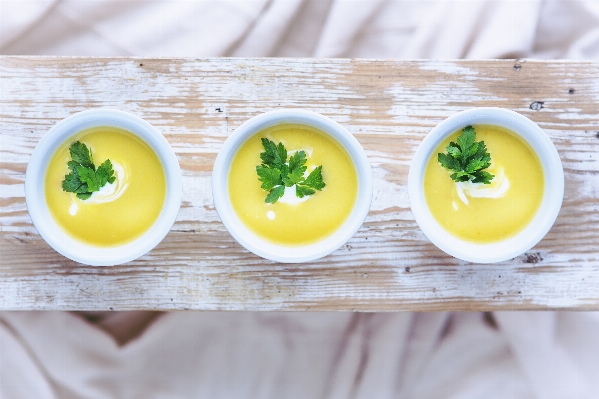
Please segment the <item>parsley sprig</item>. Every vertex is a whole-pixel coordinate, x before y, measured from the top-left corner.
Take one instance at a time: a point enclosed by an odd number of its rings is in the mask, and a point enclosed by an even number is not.
[[[457,143],[451,142],[446,148],[448,154],[438,153],[438,160],[442,166],[450,171],[454,172],[450,177],[457,182],[462,182],[471,181],[474,183],[480,183],[489,184],[494,177],[491,173],[483,170],[489,167],[491,159],[486,147],[484,141],[476,142],[476,134],[473,126],[466,126],[462,131],[460,135],[457,139]]]
[[[280,141],[277,145],[273,142],[265,138],[260,139],[265,150],[259,155],[263,163],[255,168],[260,180],[262,183],[261,188],[268,191],[265,201],[267,203],[274,203],[283,196],[286,187],[296,186],[296,196],[300,198],[314,194],[316,190],[322,190],[325,186],[322,176],[322,165],[314,169],[308,176],[304,178],[304,174],[307,170],[306,163],[306,153],[302,150],[296,152],[287,160],[287,150]]]
[[[92,193],[98,191],[107,183],[113,183],[116,178],[113,170],[111,161],[107,159],[97,169],[94,164],[91,152],[86,145],[76,140],[69,149],[72,160],[67,163],[68,167],[71,171],[62,182],[63,191],[76,193],[79,199],[85,200],[91,197]]]

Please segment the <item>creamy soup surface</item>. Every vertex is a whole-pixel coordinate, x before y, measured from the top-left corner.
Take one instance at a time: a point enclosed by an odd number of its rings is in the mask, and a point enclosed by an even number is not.
[[[62,145],[52,157],[45,178],[45,195],[51,214],[58,223],[68,234],[85,243],[100,246],[117,246],[131,241],[140,236],[149,229],[158,217],[164,204],[166,193],[166,183],[165,174],[160,160],[148,144],[130,132],[116,127],[96,127],[81,131]],[[86,145],[91,151],[94,163],[97,167],[108,158],[112,162],[116,180],[111,186],[107,185],[86,200],[81,200],[73,193],[62,191],[62,180],[70,172],[66,163],[71,160],[69,148],[74,141],[79,141]]]
[[[534,217],[541,203],[544,189],[544,177],[542,167],[537,155],[527,143],[510,130],[495,125],[475,125],[476,141],[484,141],[491,156],[491,166],[487,170],[495,176],[490,185],[479,184],[475,185],[461,185],[450,178],[450,172],[442,167],[437,158],[437,153],[445,153],[450,141],[456,142],[461,129],[450,136],[436,148],[427,165],[424,178],[424,191],[427,204],[435,219],[449,232],[458,237],[472,242],[485,243],[500,241],[513,236],[523,230]]]
[[[329,136],[317,129],[305,125],[281,124],[259,132],[244,142],[235,155],[228,176],[228,188],[232,205],[237,215],[245,225],[259,236],[271,242],[283,245],[294,246],[306,245],[320,241],[335,232],[344,222],[351,212],[356,201],[358,187],[356,170],[349,156],[342,146]],[[290,155],[295,151],[304,150],[307,155],[307,173],[322,164],[323,181],[327,184],[322,191],[317,191],[303,202],[295,203],[285,203],[280,200],[273,204],[266,203],[265,198],[268,193],[262,189],[255,167],[261,164],[260,154],[264,151],[261,141],[263,137],[277,143],[282,142]]]

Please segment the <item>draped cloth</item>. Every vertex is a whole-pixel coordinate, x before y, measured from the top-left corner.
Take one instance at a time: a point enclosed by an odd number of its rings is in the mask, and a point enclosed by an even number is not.
[[[81,313],[57,312],[0,312],[0,399],[36,398],[346,398],[599,398],[599,314],[590,312],[398,313],[355,313],[147,312]],[[53,1],[0,1],[0,54],[195,57],[218,56],[248,56],[408,58],[538,58],[599,59],[599,1],[495,1],[273,0],[233,1]]]
[[[188,0],[162,1],[101,1],[95,0],[11,1],[1,0],[0,5],[0,54],[139,56],[180,56],[185,57],[230,56],[353,57],[409,59],[414,58],[454,59],[465,58],[545,58],[594,59],[599,58],[599,5],[597,1],[561,0],[465,1],[321,0],[245,0],[198,1]]]
[[[0,397],[4,399],[31,398],[43,399],[110,398],[402,398],[410,399],[494,398],[597,398],[599,391],[599,315],[595,313],[547,312],[445,313],[353,313],[172,312],[161,315],[137,338],[120,345],[108,334],[74,314],[66,312],[4,312],[0,319]]]

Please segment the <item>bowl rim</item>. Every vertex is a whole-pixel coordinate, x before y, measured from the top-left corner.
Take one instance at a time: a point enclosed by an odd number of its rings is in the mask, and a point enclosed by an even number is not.
[[[410,166],[408,178],[408,192],[411,210],[417,223],[427,238],[441,250],[454,257],[466,261],[478,263],[492,263],[505,261],[525,253],[541,241],[553,225],[560,211],[564,193],[564,177],[562,164],[558,152],[548,135],[535,123],[523,115],[508,109],[493,107],[480,107],[461,111],[445,119],[431,130],[422,141],[417,149]],[[424,197],[424,173],[428,161],[439,144],[449,135],[469,125],[479,125],[482,124],[497,125],[508,129],[515,133],[531,147],[538,157],[543,169],[544,181],[543,199],[532,221],[520,232],[513,236],[497,242],[487,243],[473,243],[460,239],[443,229],[430,213]]]
[[[307,262],[321,258],[330,254],[346,243],[360,228],[369,212],[372,199],[372,175],[371,168],[363,148],[354,136],[340,124],[325,116],[312,111],[293,109],[277,109],[260,114],[251,118],[238,127],[225,141],[216,158],[212,174],[212,188],[214,204],[222,223],[239,244],[251,252],[268,260],[285,263],[296,263]],[[251,137],[267,127],[286,123],[303,124],[319,129],[333,138],[344,148],[354,163],[358,179],[358,191],[356,201],[350,214],[344,223],[331,235],[316,243],[300,246],[288,246],[275,244],[258,236],[246,227],[237,216],[231,204],[228,193],[228,179],[229,165],[240,147]]]
[[[25,196],[27,208],[32,221],[38,232],[51,247],[63,256],[80,263],[92,266],[106,266],[122,264],[141,257],[158,245],[169,232],[177,217],[181,203],[182,191],[182,181],[180,168],[176,155],[166,139],[151,124],[137,116],[120,110],[100,108],[77,112],[58,122],[40,139],[31,156],[27,168],[25,180]],[[63,230],[53,218],[45,201],[45,177],[48,164],[59,147],[71,137],[86,129],[99,126],[109,126],[122,128],[134,134],[152,148],[162,164],[166,181],[166,194],[163,208],[154,224],[144,233],[137,238],[121,245],[104,247],[91,245],[78,240]]]

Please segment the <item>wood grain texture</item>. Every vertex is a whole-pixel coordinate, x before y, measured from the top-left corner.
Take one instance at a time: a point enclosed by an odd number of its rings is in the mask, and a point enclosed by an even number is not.
[[[277,59],[182,59],[37,57],[0,57],[0,309],[120,310],[133,309],[276,310],[358,310],[362,311],[427,310],[599,309],[599,63],[550,61],[424,61]],[[23,185],[28,159],[39,139],[58,121],[78,111],[100,107],[120,109],[141,116],[164,134],[178,156],[184,179],[183,203],[175,225],[162,243],[144,257],[119,267],[88,267],[70,261],[55,252],[38,236],[26,210]],[[297,108],[317,111],[344,125],[364,147],[373,169],[374,193],[372,208],[363,226],[345,246],[321,260],[305,264],[279,264],[261,259],[238,245],[221,224],[212,202],[210,177],[215,156],[229,134],[245,120],[260,113],[277,108]],[[563,163],[566,179],[563,210],[548,235],[530,251],[510,261],[489,265],[465,263],[446,255],[429,242],[412,219],[407,193],[407,176],[411,158],[423,137],[439,122],[458,111],[479,106],[499,106],[519,112],[539,124],[554,141]]]

